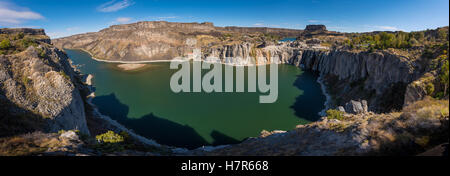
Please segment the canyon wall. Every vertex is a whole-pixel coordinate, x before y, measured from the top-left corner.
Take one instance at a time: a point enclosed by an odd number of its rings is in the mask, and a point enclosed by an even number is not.
[[[413,59],[386,51],[367,52],[344,50],[323,46],[319,43],[308,43],[309,40],[280,43],[272,39],[269,35],[287,36],[291,35],[302,36],[330,36],[338,38],[335,32],[329,31],[323,26],[310,26],[306,31],[298,30],[267,28],[221,27],[216,27],[211,23],[181,23],[159,22],[140,22],[126,25],[116,25],[98,32],[83,34],[52,40],[55,45],[60,48],[82,49],[89,52],[95,58],[108,61],[119,61],[126,62],[141,61],[170,60],[179,56],[204,59],[208,57],[216,57],[231,64],[243,65],[258,64],[266,64],[270,62],[270,58],[275,57],[277,63],[292,64],[319,73],[329,88],[329,92],[333,95],[334,106],[342,106],[351,100],[367,100],[369,104],[369,109],[378,112],[383,112],[401,109],[404,104],[406,87],[421,74],[421,65]],[[413,98],[408,94],[407,102]],[[225,58],[232,57],[231,61]]]
[[[327,50],[313,49],[306,47],[300,47],[299,44],[287,43],[275,46],[269,46],[262,48],[255,48],[255,46],[249,43],[224,46],[220,48],[210,48],[205,50],[202,57],[217,57],[224,61],[228,57],[238,58],[231,60],[232,64],[245,65],[249,63],[250,58],[257,58],[255,63],[260,64],[270,63],[269,57],[275,58],[274,62],[279,63],[292,64],[308,70],[315,71],[321,75],[330,89],[330,93],[334,96],[334,104],[337,106],[342,106],[351,100],[368,100],[370,110],[380,112],[389,111],[395,109],[399,110],[403,106],[406,92],[406,86],[416,79],[422,74],[419,70],[420,64],[406,57],[382,51],[370,53],[368,52],[355,52],[340,50]]]
[[[61,49],[68,48],[82,49],[89,52],[98,59],[107,60],[132,61],[169,60],[177,56],[183,56],[192,52],[192,47],[205,47],[220,46],[232,43],[236,43],[235,40],[231,41],[230,37],[234,37],[240,41],[245,40],[253,41],[259,40],[259,36],[266,32],[282,36],[295,36],[302,32],[302,30],[267,28],[224,27],[216,27],[211,23],[176,23],[161,21],[154,21],[152,22],[140,22],[131,24],[119,25],[115,25],[97,32],[76,35],[52,40],[53,44]],[[251,35],[242,33],[251,33]],[[192,43],[188,41],[196,41]]]
[[[78,75],[74,72],[69,59],[65,53],[48,43],[35,39],[35,43],[28,47],[23,51],[16,51],[16,54],[0,55],[0,98],[2,106],[1,111],[2,120],[10,119],[12,121],[17,121],[23,125],[17,128],[26,128],[27,124],[34,125],[27,121],[42,120],[44,124],[41,128],[36,126],[35,130],[56,132],[62,129],[67,130],[72,129],[76,129],[85,134],[89,134],[85,116],[84,101],[80,92],[81,86],[78,80]],[[44,30],[22,29],[23,30],[15,29],[6,33],[14,35],[21,31],[28,38],[32,38],[36,35],[42,35]],[[3,33],[9,29],[2,29]],[[9,124],[11,127],[15,125]]]

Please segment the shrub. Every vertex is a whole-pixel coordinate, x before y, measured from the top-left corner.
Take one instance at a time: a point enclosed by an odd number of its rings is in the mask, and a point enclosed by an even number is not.
[[[344,116],[343,117],[344,113],[344,112],[338,110],[330,109],[326,111],[327,115],[328,120],[329,119],[332,119],[343,120]]]
[[[425,87],[426,89],[427,95],[432,95],[434,91],[435,90],[434,85],[433,83],[427,83]]]
[[[125,150],[126,146],[126,145],[124,142],[124,137],[112,131],[109,131],[107,132],[96,136],[96,139],[98,143],[94,145],[95,149],[96,149],[102,152],[112,152],[121,151]]]
[[[1,41],[0,44],[0,49],[7,49],[11,47],[11,44],[9,39],[5,39]]]
[[[16,40],[23,39],[25,35],[23,34],[25,33],[21,32],[19,33],[14,36],[14,40]]]
[[[63,71],[58,72],[67,80],[70,80],[70,77]]]
[[[22,39],[17,43],[18,47],[22,49],[23,50],[29,47],[30,46],[34,46],[36,47],[38,45],[36,41],[35,40],[35,39],[27,37],[26,37]]]
[[[439,74],[440,83],[444,85],[443,97],[447,94],[449,83],[449,61],[447,60],[447,56],[444,56],[446,60],[444,62],[441,68],[440,75]]]
[[[36,49],[38,50],[39,56],[41,58],[45,58],[46,54],[46,50],[41,48]]]
[[[107,132],[96,136],[96,140],[100,143],[120,143],[124,141],[124,140],[123,136],[119,135],[112,131],[109,131]]]
[[[30,84],[31,84],[32,80],[28,78],[28,77],[24,75],[22,78],[22,83],[26,86]]]

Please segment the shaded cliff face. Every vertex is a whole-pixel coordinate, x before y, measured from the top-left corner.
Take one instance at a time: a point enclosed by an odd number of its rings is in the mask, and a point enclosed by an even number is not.
[[[370,111],[385,112],[395,109],[399,110],[403,106],[406,90],[406,86],[423,74],[421,70],[422,67],[419,61],[410,59],[406,57],[387,52],[356,52],[333,50],[324,50],[314,49],[310,47],[303,47],[297,44],[286,44],[267,46],[263,48],[256,48],[252,43],[246,43],[216,48],[210,48],[205,50],[203,57],[213,56],[225,60],[226,57],[233,57],[238,59],[232,60],[234,64],[245,65],[251,57],[256,58],[256,63],[261,64],[266,64],[271,62],[268,58],[272,57],[274,62],[279,63],[293,64],[302,68],[320,73],[323,76],[330,93],[334,96],[334,104],[337,106],[342,106],[351,100],[356,100],[360,99],[368,100]]]
[[[204,59],[211,56],[220,58],[223,62],[231,63],[226,57],[233,57],[231,64],[245,65],[254,64],[266,64],[270,62],[270,58],[275,58],[275,62],[293,64],[320,73],[333,97],[333,103],[336,107],[341,106],[352,100],[368,100],[369,110],[379,112],[388,112],[392,110],[399,110],[407,103],[419,100],[424,97],[423,90],[412,89],[410,84],[425,73],[425,64],[418,59],[388,51],[369,52],[330,48],[322,44],[322,40],[332,38],[328,42],[341,41],[345,39],[344,34],[328,31],[323,25],[313,26],[308,26],[305,31],[296,30],[265,28],[215,27],[210,23],[180,23],[158,22],[140,22],[132,24],[113,26],[95,33],[82,34],[64,38],[52,40],[55,45],[61,48],[83,49],[89,52],[96,58],[111,61],[136,61],[169,60],[179,56],[187,56],[191,59]],[[272,35],[281,36],[296,35],[298,40],[294,42],[279,43]],[[315,39],[316,42],[307,42]]]
[[[24,51],[16,50],[16,54],[0,55],[0,99],[5,106],[1,109],[1,119],[6,125],[8,121],[17,121],[22,120],[23,124],[29,121],[40,120],[43,124],[30,127],[29,130],[57,131],[63,129],[77,129],[85,134],[89,134],[85,117],[84,102],[80,94],[80,88],[78,75],[74,72],[69,59],[63,52],[47,43],[40,40],[34,40]],[[27,37],[31,38],[35,35],[42,35],[43,31],[28,29],[19,31]],[[10,31],[9,35],[16,35],[16,31]],[[10,48],[20,49],[14,46]],[[14,134],[14,130],[8,133]],[[12,123],[8,126],[14,126]],[[20,128],[19,124],[16,128]],[[8,129],[0,129],[2,131]]]

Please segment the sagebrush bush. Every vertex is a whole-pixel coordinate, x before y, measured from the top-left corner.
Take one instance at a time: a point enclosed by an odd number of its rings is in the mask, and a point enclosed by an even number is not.
[[[124,141],[124,140],[123,136],[119,135],[112,131],[109,131],[107,132],[96,136],[96,140],[100,143],[120,143]]]
[[[344,112],[338,110],[332,109],[330,109],[326,111],[327,115],[328,120],[329,119],[332,119],[343,120],[344,116]]]

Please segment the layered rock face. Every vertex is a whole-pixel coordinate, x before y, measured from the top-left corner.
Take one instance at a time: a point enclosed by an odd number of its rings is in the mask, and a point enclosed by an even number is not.
[[[85,134],[89,134],[85,116],[84,101],[80,93],[80,86],[78,75],[74,72],[69,59],[63,52],[47,43],[37,41],[37,42],[25,50],[16,54],[4,55],[0,55],[0,93],[2,103],[7,104],[8,108],[1,110],[4,111],[1,118],[17,118],[25,116],[36,116],[44,121],[46,125],[43,129],[35,129],[39,130],[55,132],[62,129],[76,129]],[[27,35],[41,34],[41,30],[34,31],[30,29],[18,31],[27,31]],[[14,34],[15,30],[10,33]]]
[[[327,31],[326,26],[324,25],[307,25],[305,29],[306,31],[310,32],[319,31],[323,32]]]
[[[260,31],[280,34],[285,36],[299,34],[301,30],[262,28],[216,27],[211,23],[175,23],[160,21],[142,22],[124,25],[116,25],[98,32],[82,34],[53,40],[53,44],[60,48],[65,48],[82,49],[89,52],[98,59],[116,61],[138,61],[161,60],[169,60],[179,56],[184,56],[192,52],[193,48],[209,47],[226,43],[225,39],[227,35],[233,35],[230,33],[242,32],[255,33]],[[196,41],[192,43],[188,41]]]
[[[369,109],[373,111],[389,111],[393,109],[401,109],[407,85],[417,78],[421,74],[417,67],[420,67],[419,63],[412,61],[406,57],[385,52],[376,52],[372,53],[364,52],[355,52],[335,50],[320,50],[300,44],[289,43],[277,45],[267,46],[263,48],[257,48],[252,44],[247,43],[243,44],[206,49],[203,58],[212,56],[217,57],[225,62],[227,57],[233,57],[232,64],[245,65],[249,63],[266,64],[272,61],[268,58],[273,58],[272,62],[291,64],[310,70],[318,72],[324,77],[328,87],[334,87],[331,93],[336,97],[335,102],[336,106],[343,105],[353,99],[363,99],[368,100]],[[256,61],[250,62],[251,58],[256,58]],[[395,92],[397,95],[391,95]]]
[[[334,105],[343,106],[351,100],[368,100],[368,106],[371,111],[383,112],[401,108],[404,104],[406,87],[421,74],[420,63],[406,57],[385,51],[371,52],[355,52],[337,49],[332,49],[321,45],[321,41],[308,43],[315,36],[334,36],[343,34],[326,30],[324,25],[308,25],[305,31],[295,30],[264,28],[214,27],[212,23],[181,23],[159,22],[140,22],[132,24],[112,26],[96,33],[90,33],[52,40],[55,45],[61,48],[83,49],[91,53],[94,57],[110,61],[138,61],[169,60],[179,56],[187,56],[191,58],[205,59],[209,57],[217,57],[225,63],[240,65],[265,64],[272,62],[291,64],[320,73],[328,87],[334,87],[329,91],[334,97]],[[294,42],[276,43],[268,41],[267,37],[260,39],[261,35],[266,36],[270,34],[277,34],[281,36],[294,35],[299,36],[298,40]],[[226,36],[235,36],[230,38]],[[234,58],[230,60],[226,58]]]
[[[44,29],[38,29],[22,28],[10,28],[12,29],[6,28],[0,28],[0,34],[14,34],[21,33],[33,35],[46,35],[44,31]]]

